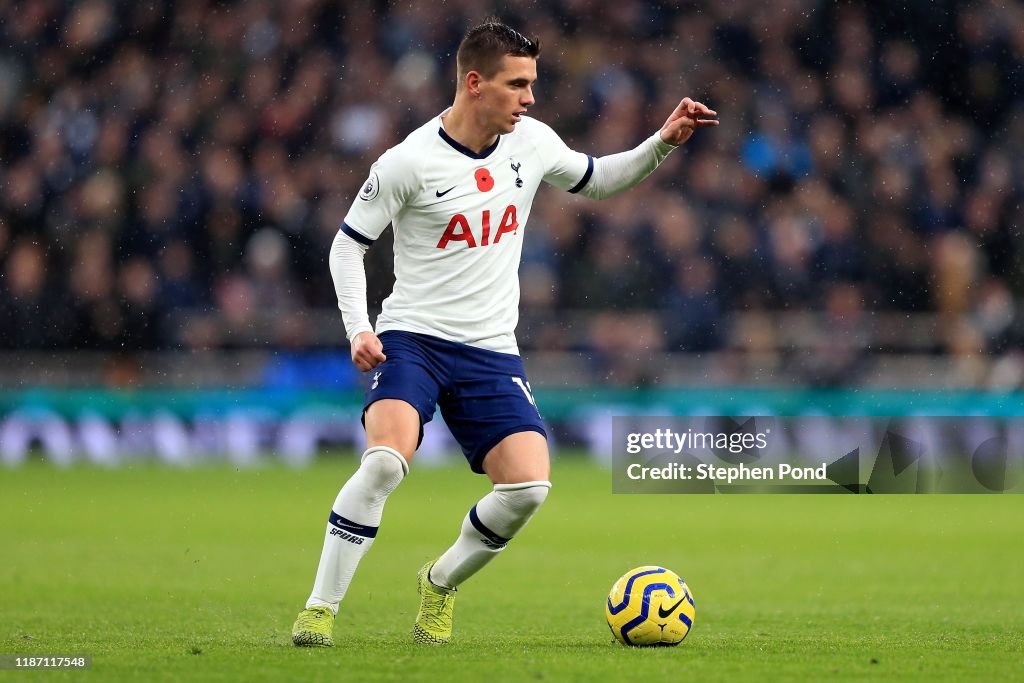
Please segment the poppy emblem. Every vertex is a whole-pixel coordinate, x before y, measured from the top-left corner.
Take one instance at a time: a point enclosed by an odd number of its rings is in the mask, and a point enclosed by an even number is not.
[[[495,182],[493,178],[490,174],[487,168],[480,168],[475,171],[475,177],[477,184],[478,190],[482,192],[487,192],[493,189]]]

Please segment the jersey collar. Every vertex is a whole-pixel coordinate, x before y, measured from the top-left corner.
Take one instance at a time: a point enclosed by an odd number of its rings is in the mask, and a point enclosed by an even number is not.
[[[438,118],[439,125],[438,129],[438,133],[442,140],[458,152],[473,159],[483,159],[488,157],[498,146],[502,137],[498,135],[493,144],[478,153],[463,145],[458,142],[445,131],[443,126],[440,122],[441,118],[449,110],[445,110]]]

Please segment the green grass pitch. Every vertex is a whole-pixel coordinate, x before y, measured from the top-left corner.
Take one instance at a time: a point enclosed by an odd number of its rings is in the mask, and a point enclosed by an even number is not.
[[[448,648],[426,648],[412,644],[409,630],[417,608],[415,571],[452,541],[466,509],[487,490],[486,481],[462,468],[416,468],[387,504],[381,534],[360,569],[340,614],[334,649],[297,649],[290,644],[289,627],[308,594],[319,553],[328,507],[356,460],[336,457],[302,471],[274,467],[238,471],[226,465],[185,470],[152,467],[57,470],[41,464],[0,472],[0,654],[92,654],[92,672],[50,672],[47,678],[74,680],[385,680],[468,681],[1005,680],[1018,677],[1024,656],[1024,498],[1013,496],[612,496],[609,472],[568,456],[555,463],[552,494],[539,514],[501,557],[461,589],[456,606],[455,638]],[[698,617],[689,638],[678,648],[634,650],[615,644],[604,622],[603,601],[616,577],[642,564],[663,564],[682,574],[694,591]]]

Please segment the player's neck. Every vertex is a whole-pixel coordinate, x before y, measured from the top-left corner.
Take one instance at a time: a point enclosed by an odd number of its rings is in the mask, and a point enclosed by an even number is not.
[[[444,129],[449,136],[461,145],[475,152],[479,153],[493,145],[498,136],[494,132],[484,129],[475,122],[466,106],[461,106],[458,97],[451,108],[442,118]]]

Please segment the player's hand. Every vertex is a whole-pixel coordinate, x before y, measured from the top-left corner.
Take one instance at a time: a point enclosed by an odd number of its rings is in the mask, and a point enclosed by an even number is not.
[[[358,333],[351,343],[351,357],[353,362],[359,370],[365,372],[371,370],[386,360],[382,344],[378,337],[371,331]]]
[[[705,127],[718,126],[717,113],[701,103],[686,97],[679,104],[668,118],[660,131],[661,139],[669,145],[677,146],[687,141],[697,128]]]

